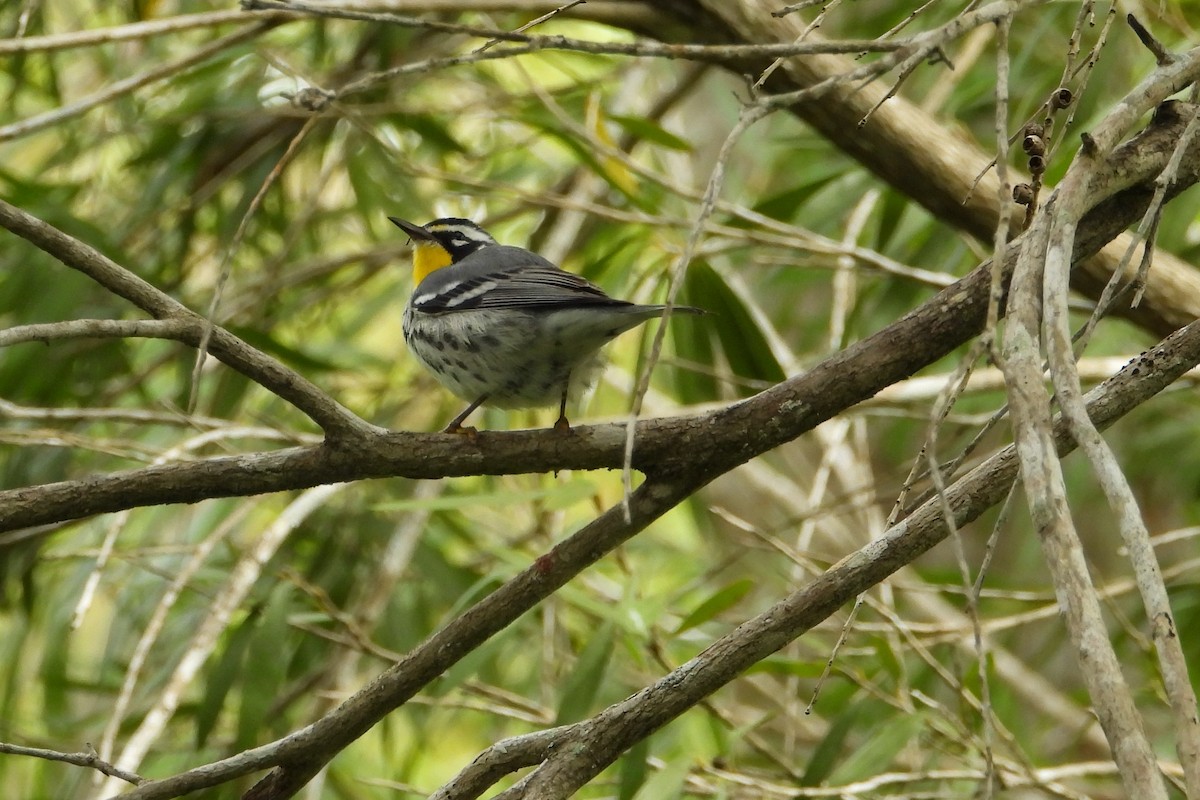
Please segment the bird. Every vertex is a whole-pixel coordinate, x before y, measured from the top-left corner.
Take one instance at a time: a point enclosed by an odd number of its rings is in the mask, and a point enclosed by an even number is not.
[[[475,434],[475,430],[462,424],[482,404],[502,408],[527,408],[560,405],[554,430],[570,432],[566,403],[590,387],[602,369],[599,349],[618,335],[667,312],[668,306],[639,304],[612,298],[598,286],[525,248],[499,244],[485,229],[467,218],[445,217],[420,225],[390,215],[388,219],[408,235],[413,245],[413,289],[403,314],[403,333],[410,351],[447,389],[470,404],[447,425],[443,432]],[[672,306],[672,313],[705,314],[704,310],[688,306]]]

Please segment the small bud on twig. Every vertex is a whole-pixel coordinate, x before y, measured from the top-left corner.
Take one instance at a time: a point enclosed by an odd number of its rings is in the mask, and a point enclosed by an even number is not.
[[[1032,185],[1025,183],[1015,184],[1012,192],[1014,201],[1020,205],[1029,206],[1034,200],[1034,191]]]

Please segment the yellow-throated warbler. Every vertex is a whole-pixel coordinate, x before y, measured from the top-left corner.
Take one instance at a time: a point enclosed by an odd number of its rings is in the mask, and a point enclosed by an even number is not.
[[[584,391],[600,371],[599,348],[619,334],[664,313],[666,306],[637,304],[610,298],[602,289],[579,276],[566,272],[530,250],[498,244],[484,229],[467,219],[444,218],[420,225],[389,216],[413,240],[414,289],[403,315],[403,333],[411,351],[448,389],[471,404],[446,427],[445,432],[463,431],[462,422],[482,403],[510,409],[551,405],[557,399],[560,412],[555,429],[570,430],[565,411],[568,399]],[[704,313],[701,309],[676,305],[673,312]]]

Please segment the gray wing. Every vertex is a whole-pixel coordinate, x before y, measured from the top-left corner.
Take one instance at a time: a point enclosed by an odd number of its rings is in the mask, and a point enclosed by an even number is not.
[[[544,258],[521,248],[497,245],[483,247],[455,264],[433,272],[422,282],[414,293],[412,304],[414,309],[427,313],[435,313],[475,309],[503,309],[548,310],[589,307],[629,307],[633,304],[611,298],[602,289],[581,277],[560,269]]]

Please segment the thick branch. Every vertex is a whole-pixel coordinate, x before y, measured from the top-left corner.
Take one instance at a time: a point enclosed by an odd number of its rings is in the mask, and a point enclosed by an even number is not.
[[[567,797],[617,759],[621,753],[726,684],[754,664],[777,651],[829,617],[837,609],[944,540],[949,534],[943,509],[950,508],[956,528],[965,525],[1005,497],[1019,470],[1015,446],[1008,446],[951,486],[943,498],[933,497],[907,518],[791,595],[715,642],[705,651],[641,691],[583,723],[577,723],[556,747],[543,765],[514,788],[497,796],[506,800],[525,798],[548,800]],[[1096,426],[1103,429],[1168,386],[1200,360],[1200,325],[1199,321],[1169,337],[1088,394],[1088,410]],[[1062,455],[1075,448],[1066,424],[1061,421],[1054,428],[1055,444]],[[459,798],[479,795],[459,794]]]
[[[866,168],[946,222],[990,244],[1000,216],[999,193],[994,172],[990,172],[975,186],[975,179],[992,157],[955,129],[901,97],[892,97],[870,115],[869,124],[858,125],[884,98],[889,89],[881,80],[867,85],[836,83],[828,93],[791,105],[792,111]],[[754,0],[695,0],[676,7],[681,21],[692,24],[686,32],[664,27],[665,36],[685,36],[746,43],[792,42],[798,39],[806,24],[797,14],[775,19]],[[1156,254],[1152,278],[1143,307],[1116,311],[1162,336],[1200,316],[1200,274],[1184,261],[1162,252]],[[829,53],[786,59],[765,85],[773,92],[786,93],[809,88],[854,71],[861,64],[848,57]],[[1125,235],[1086,262],[1073,274],[1072,286],[1092,298],[1097,298],[1117,266],[1131,239]],[[1193,51],[1182,55],[1176,67],[1179,86],[1196,79],[1200,64],[1200,53]],[[727,61],[727,66],[739,75],[759,74],[771,64],[769,60]],[[805,41],[820,42],[820,35],[810,31]]]
[[[613,507],[437,633],[337,709],[301,731],[272,744],[135,789],[128,797],[142,799],[174,797],[278,764],[248,795],[255,800],[290,797],[304,785],[331,757],[478,645],[522,615],[584,568],[621,544],[713,478],[790,439],[949,351],[981,328],[986,310],[991,268],[985,265],[898,322],[803,374],[744,402],[702,417],[650,421],[640,426],[635,462],[651,476],[630,498],[628,522],[621,507]],[[546,458],[554,449],[562,459],[555,467],[579,466],[580,459],[612,458],[607,467],[620,464],[623,426],[598,426],[567,437],[548,432],[483,433],[474,443],[444,435],[365,437],[346,452],[330,446],[289,451],[299,457],[329,459],[345,472],[379,468],[381,456],[408,457],[410,466],[426,470],[449,463],[478,473]],[[1098,247],[1149,202],[1153,189],[1138,186],[1100,205],[1088,217],[1088,237],[1078,239],[1080,257]],[[1157,138],[1171,135],[1170,121],[1145,132],[1146,153],[1155,153]],[[416,441],[439,449],[446,462],[424,450],[413,455]],[[854,592],[823,601],[828,614]],[[1146,376],[1147,361],[1141,359],[1141,377],[1164,382],[1174,374]],[[906,561],[900,560],[871,579],[879,579]],[[1009,271],[1020,248],[1018,241],[1006,266]],[[519,442],[530,449],[529,453],[513,449]],[[899,551],[888,551],[887,558],[902,558]],[[939,506],[933,518],[943,525]],[[1128,164],[1140,162],[1132,150]],[[1138,370],[1121,373],[1127,381]],[[0,493],[0,516],[6,498]],[[242,473],[251,481],[253,469]]]
[[[151,467],[110,475],[0,492],[0,531],[66,520],[134,507],[305,488],[322,483],[384,477],[433,478],[466,475],[544,472],[559,469],[600,469],[621,467],[624,425],[578,427],[571,436],[556,436],[544,431],[484,432],[474,439],[438,434],[355,435],[348,443],[328,442],[324,445]],[[649,475],[688,474],[706,481],[788,441],[946,355],[980,331],[985,320],[991,265],[986,263],[892,325],[838,353],[804,373],[743,402],[700,416],[655,420],[639,423],[633,467]],[[1191,113],[1163,114],[1111,160],[1121,171],[1108,176],[1108,187],[1138,184],[1098,204],[1081,222],[1073,259],[1089,256],[1143,213],[1153,194],[1152,181],[1165,164]],[[40,222],[36,224],[54,232],[51,244],[82,271],[99,273],[101,282],[159,316],[197,316],[93,251]],[[302,393],[283,380],[277,384],[310,407],[323,395],[304,379],[219,328],[213,335],[214,348],[253,374],[274,378],[271,368],[304,383]],[[1185,159],[1170,197],[1195,183],[1200,166],[1194,154]],[[1003,273],[1009,276],[1022,247],[1019,238],[1009,250]],[[6,224],[5,205],[0,200],[0,224]],[[326,397],[322,409],[341,409]]]

